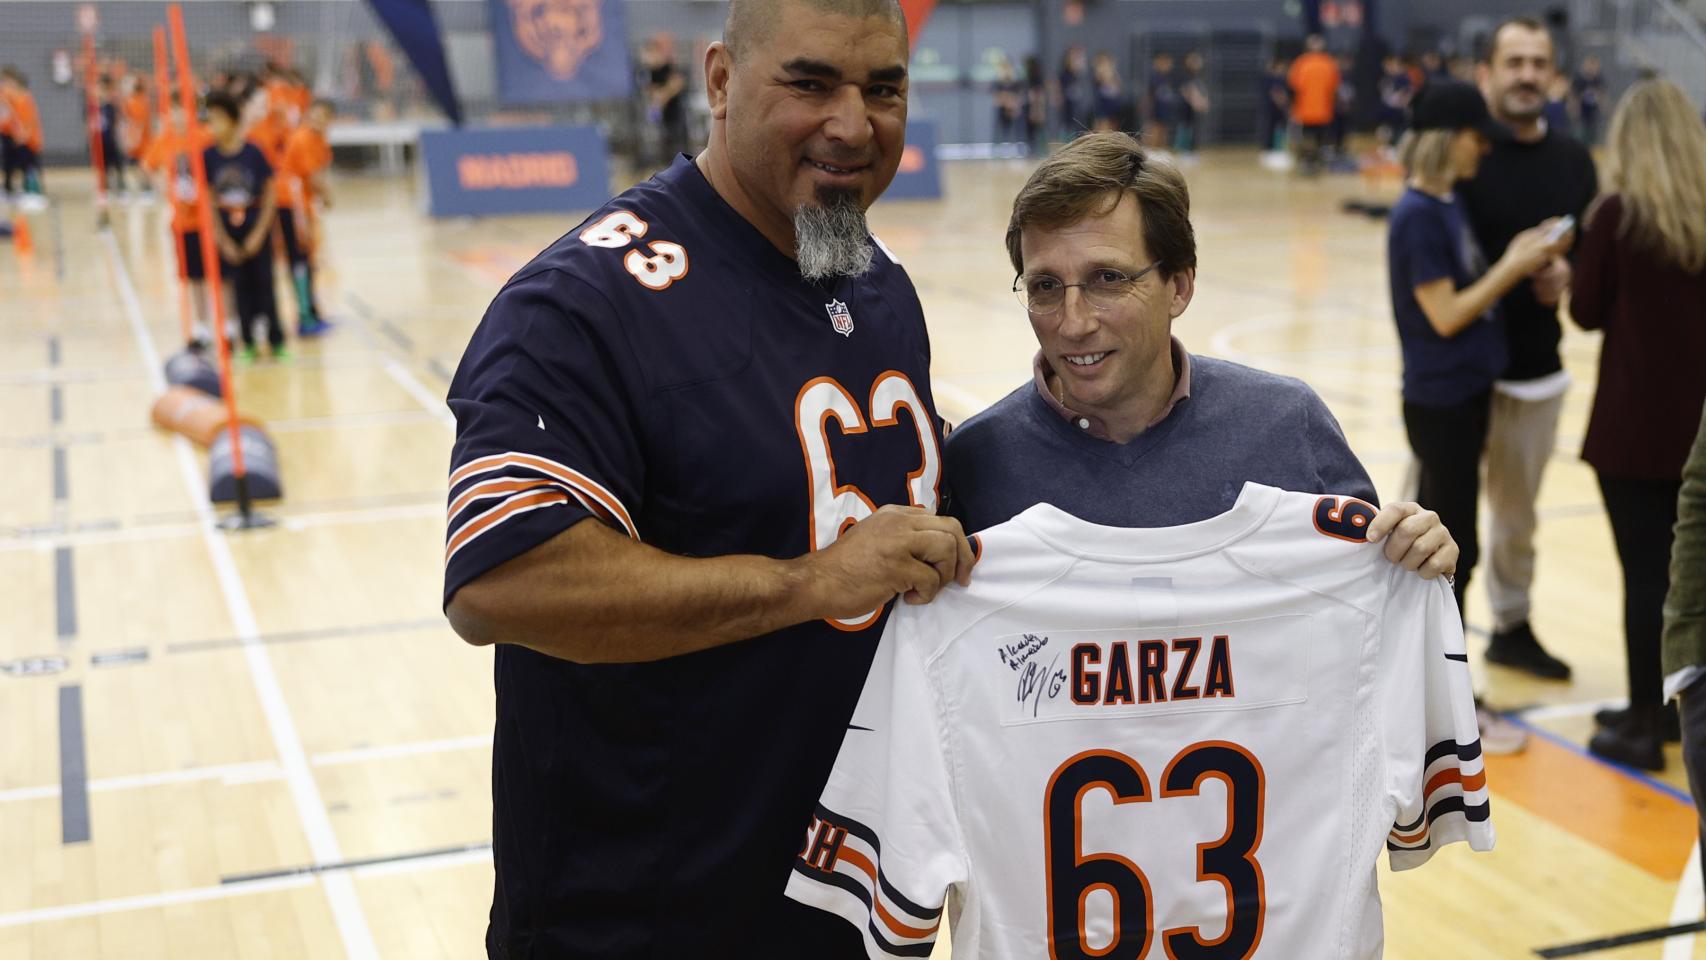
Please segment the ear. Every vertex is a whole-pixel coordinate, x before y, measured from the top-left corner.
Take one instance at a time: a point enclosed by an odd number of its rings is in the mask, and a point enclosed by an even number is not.
[[[732,57],[726,45],[721,40],[710,44],[706,49],[704,66],[705,84],[711,115],[716,120],[726,119],[727,112],[730,82],[732,74]]]
[[[1169,305],[1169,319],[1176,319],[1186,311],[1194,295],[1195,268],[1191,267],[1176,273],[1170,281],[1173,288],[1173,293]]]

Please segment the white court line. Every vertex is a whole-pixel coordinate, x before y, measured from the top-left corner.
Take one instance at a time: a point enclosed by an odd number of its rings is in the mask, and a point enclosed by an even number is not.
[[[311,885],[314,881],[313,876],[293,875],[256,881],[195,888],[54,907],[40,908],[0,915],[0,928],[102,915],[133,910],[157,908],[269,892]]]
[[[0,553],[31,551],[49,553],[60,547],[90,546],[130,542],[146,542],[198,536],[202,531],[202,523],[142,525],[111,530],[95,530],[47,536],[8,538],[0,538]],[[439,502],[362,508],[284,516],[278,520],[281,528],[293,532],[318,527],[348,525],[402,519],[443,518],[445,509]]]
[[[364,508],[359,510],[305,514],[282,518],[280,524],[285,530],[296,531],[317,527],[431,517],[444,520],[445,505],[434,503],[424,504],[406,504],[387,507]]]
[[[316,754],[311,761],[314,766],[328,766],[358,763],[376,760],[492,747],[492,738],[489,734],[465,737],[368,747]]]
[[[1701,867],[1701,850],[1698,840],[1694,845],[1683,875],[1679,881],[1669,921],[1673,926],[1700,919],[1706,907],[1706,891],[1703,887]],[[1666,938],[1662,955],[1663,960],[1692,960],[1697,934],[1685,934]]]
[[[276,763],[266,761],[214,766],[188,768],[172,771],[95,779],[88,782],[88,790],[92,793],[141,788],[167,784],[219,780],[228,785],[283,779],[283,770]],[[60,785],[54,784],[0,791],[0,803],[57,797],[60,793]]]
[[[185,768],[177,770],[89,780],[88,787],[91,793],[143,788],[165,784],[217,780],[227,786],[286,779],[286,771],[277,763],[270,760],[232,764]],[[488,733],[470,736],[390,744],[313,754],[308,762],[316,767],[347,765],[377,760],[469,750],[490,748],[493,740]],[[0,790],[0,803],[15,802],[56,797],[61,793],[58,783]]]
[[[448,428],[454,431],[455,425],[454,417],[445,406],[444,398],[437,396],[422,384],[416,376],[400,363],[393,359],[389,359],[384,362],[384,371],[426,410]]]
[[[174,436],[174,447],[187,493],[197,512],[202,539],[207,548],[236,636],[242,641],[245,658],[315,863],[334,863],[343,859],[330,820],[308,765],[301,742],[264,644],[244,585],[227,541],[216,526],[216,517],[207,497],[206,481],[186,438]],[[323,886],[347,955],[354,960],[377,960],[378,952],[350,876],[340,872],[323,876]],[[118,246],[110,230],[100,233],[106,245],[117,288],[156,395],[166,389],[160,358],[144,319],[139,299]]]

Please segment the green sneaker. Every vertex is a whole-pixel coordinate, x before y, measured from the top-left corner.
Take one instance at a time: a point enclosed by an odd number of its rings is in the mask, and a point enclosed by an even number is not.
[[[289,350],[287,346],[281,344],[272,349],[272,357],[275,362],[284,363],[288,363],[294,360],[294,354]]]
[[[239,362],[247,365],[255,363],[259,357],[259,353],[257,348],[253,346],[245,346],[238,351],[237,358]]]

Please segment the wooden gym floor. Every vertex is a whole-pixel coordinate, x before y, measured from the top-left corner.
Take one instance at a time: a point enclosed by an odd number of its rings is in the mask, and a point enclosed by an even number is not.
[[[419,215],[410,181],[348,176],[338,182],[322,289],[341,326],[285,366],[263,362],[238,374],[242,407],[270,425],[289,498],[265,508],[279,526],[235,535],[214,531],[201,452],[150,427],[147,412],[179,337],[176,293],[161,207],[116,207],[110,234],[94,230],[87,173],[49,171],[58,209],[32,216],[37,251],[28,259],[0,249],[0,722],[0,958],[476,957],[490,895],[489,820],[490,653],[462,645],[439,615],[445,475],[453,427],[441,399],[471,329],[506,276],[579,218],[539,216],[436,223]],[[1644,778],[1595,761],[1582,750],[1592,709],[1624,691],[1618,572],[1596,486],[1576,456],[1592,391],[1599,338],[1571,331],[1563,348],[1576,381],[1542,499],[1535,630],[1576,668],[1572,684],[1532,682],[1479,662],[1482,637],[1470,638],[1474,676],[1492,704],[1521,708],[1535,735],[1525,755],[1488,760],[1499,849],[1482,856],[1454,846],[1420,871],[1382,878],[1391,958],[1505,958],[1700,918],[1699,872],[1690,865],[1694,822],[1676,752],[1664,777]],[[1372,189],[1352,177],[1305,183],[1258,169],[1253,153],[1226,153],[1190,169],[1202,263],[1197,299],[1175,330],[1191,349],[1306,378],[1326,398],[1387,499],[1395,498],[1408,459],[1397,403],[1398,358],[1388,304],[1382,223],[1339,213],[1338,200]],[[1012,298],[1000,236],[1026,164],[996,160],[947,166],[947,201],[879,203],[873,226],[911,271],[932,324],[935,393],[944,416],[962,420],[1027,377],[1032,337]],[[1619,959],[1705,956],[1690,937],[1574,955]],[[1475,590],[1470,626],[1484,637],[1488,608]]]

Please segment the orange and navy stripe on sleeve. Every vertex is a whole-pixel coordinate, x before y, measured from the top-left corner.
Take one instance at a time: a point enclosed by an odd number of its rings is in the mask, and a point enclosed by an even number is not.
[[[1481,746],[1478,739],[1466,744],[1451,739],[1436,743],[1426,753],[1423,772],[1424,782],[1419,816],[1407,823],[1395,824],[1388,835],[1387,848],[1391,851],[1429,850],[1434,826],[1448,817],[1459,816],[1469,824],[1487,822],[1491,814]]]
[[[942,906],[922,907],[900,893],[881,870],[881,847],[876,833],[862,823],[831,811],[819,805],[793,868],[802,877],[837,889],[855,898],[868,913],[867,930],[873,942],[887,955],[898,957],[929,957],[941,922]]]
[[[447,523],[446,562],[474,540],[501,526],[505,521],[534,510],[577,502],[588,511],[639,540],[637,529],[627,509],[608,489],[580,472],[555,461],[532,454],[512,452],[476,458],[451,473]]]

